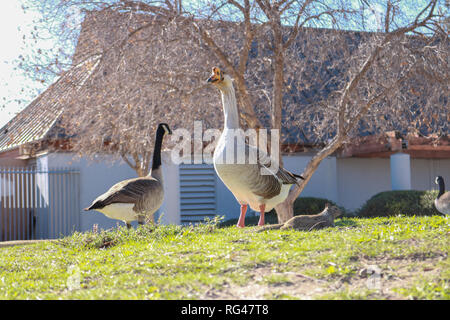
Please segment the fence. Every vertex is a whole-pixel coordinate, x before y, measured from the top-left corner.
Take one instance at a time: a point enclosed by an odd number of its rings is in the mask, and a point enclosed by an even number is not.
[[[69,168],[56,168],[45,170],[39,170],[35,168],[0,168],[0,241],[56,238],[70,234],[79,227],[79,171]]]

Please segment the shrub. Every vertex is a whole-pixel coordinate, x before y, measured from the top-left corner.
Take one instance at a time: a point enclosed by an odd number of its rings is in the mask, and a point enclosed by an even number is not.
[[[308,197],[298,197],[294,203],[294,216],[299,215],[311,215],[320,213],[325,207],[325,204],[328,203],[332,206],[337,206],[334,202],[327,199],[322,198]],[[346,212],[344,208],[338,206],[343,212]]]
[[[402,191],[389,191],[378,193],[367,201],[363,207],[359,210],[358,215],[364,217],[376,217],[401,215],[420,216],[439,215],[440,213],[434,208],[434,200],[437,196],[438,191],[427,191],[406,190]]]

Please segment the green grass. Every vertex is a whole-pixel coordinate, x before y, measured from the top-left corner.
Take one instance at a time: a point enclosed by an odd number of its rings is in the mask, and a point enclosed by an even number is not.
[[[241,229],[233,227],[218,227],[217,221],[193,227],[167,226],[145,226],[130,230],[123,227],[107,231],[78,233],[53,243],[42,243],[26,246],[0,248],[0,299],[250,299],[254,298],[273,299],[450,299],[450,261],[448,255],[450,244],[450,219],[441,216],[423,217],[398,217],[365,219],[347,218],[337,220],[335,228],[306,232],[277,230],[255,233],[256,227]],[[373,274],[366,271],[375,265],[379,273]]]

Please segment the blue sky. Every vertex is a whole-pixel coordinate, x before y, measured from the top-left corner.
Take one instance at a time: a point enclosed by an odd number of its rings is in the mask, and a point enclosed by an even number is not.
[[[0,128],[26,105],[15,102],[16,99],[23,99],[30,102],[33,98],[27,90],[21,91],[24,88],[28,87],[40,89],[43,88],[33,80],[28,79],[18,70],[14,70],[15,62],[19,55],[27,52],[23,44],[23,34],[29,34],[33,27],[32,22],[38,15],[32,12],[24,12],[21,7],[21,1],[13,0],[2,1],[2,10],[0,10],[0,34],[3,45],[0,51],[0,105],[3,106],[6,102],[6,107],[0,107]]]

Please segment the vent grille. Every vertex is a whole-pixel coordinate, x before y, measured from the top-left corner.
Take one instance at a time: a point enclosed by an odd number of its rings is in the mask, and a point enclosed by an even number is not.
[[[180,207],[181,223],[184,224],[203,222],[205,218],[213,218],[216,214],[216,177],[214,168],[212,165],[202,164],[191,164],[187,165],[183,164],[179,166],[180,186]]]

